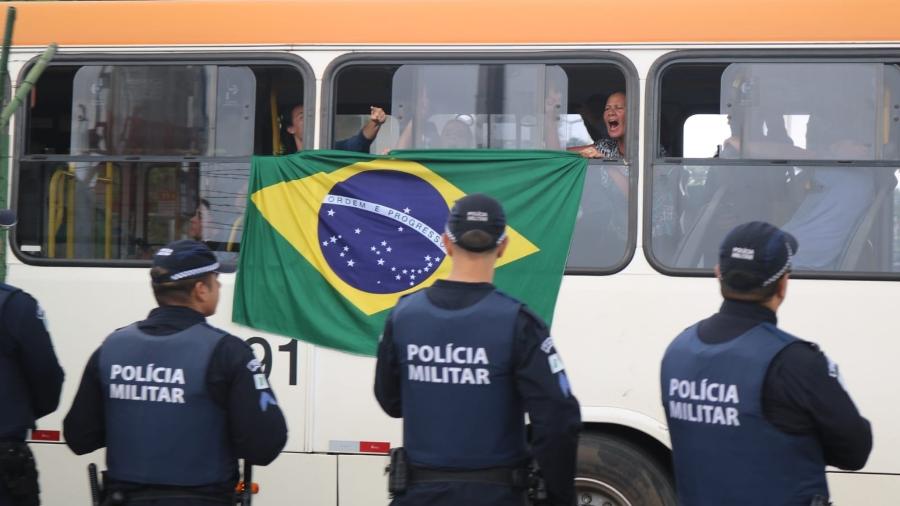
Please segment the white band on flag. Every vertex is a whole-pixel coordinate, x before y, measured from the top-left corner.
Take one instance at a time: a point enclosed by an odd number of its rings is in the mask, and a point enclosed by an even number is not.
[[[359,199],[339,195],[327,194],[323,201],[323,205],[331,205],[349,207],[384,216],[406,226],[411,230],[418,233],[431,242],[446,255],[446,251],[440,238],[441,234],[436,231],[426,224],[410,215],[398,210],[382,205]]]

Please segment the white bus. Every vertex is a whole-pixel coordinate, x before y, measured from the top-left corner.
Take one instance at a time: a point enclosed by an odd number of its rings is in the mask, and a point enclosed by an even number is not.
[[[862,472],[828,472],[829,484],[837,504],[889,505],[900,497],[900,374],[895,307],[900,297],[900,42],[900,3],[791,0],[784,5],[640,0],[613,6],[584,1],[452,0],[416,3],[398,0],[192,1],[164,2],[17,2],[18,17],[9,73],[15,87],[47,43],[57,41],[61,49],[13,120],[10,197],[20,221],[7,246],[8,282],[32,293],[45,308],[56,349],[67,375],[59,411],[42,419],[33,437],[45,505],[76,504],[89,500],[84,466],[104,459],[102,452],[76,458],[61,442],[61,427],[88,357],[110,331],[144,317],[154,304],[148,284],[149,259],[155,249],[176,238],[198,237],[232,261],[238,254],[250,156],[283,153],[292,145],[284,112],[304,104],[303,145],[323,149],[359,130],[374,105],[391,115],[370,150],[377,154],[399,146],[427,149],[445,145],[441,135],[449,123],[465,125],[467,147],[529,149],[589,144],[605,133],[598,113],[609,93],[628,93],[626,155],[622,161],[591,160],[578,222],[554,317],[553,336],[565,361],[584,419],[577,486],[581,505],[651,506],[675,504],[669,444],[658,384],[659,362],[666,345],[681,329],[716,311],[721,300],[712,273],[716,246],[729,226],[759,218],[780,225],[807,218],[813,233],[799,237],[802,251],[817,252],[795,270],[779,326],[818,344],[840,365],[851,394],[874,428],[875,449]],[[230,323],[234,275],[222,275],[224,299],[212,323],[248,340],[262,359],[288,419],[290,434],[286,450],[272,465],[255,471],[262,488],[256,504],[366,505],[386,503],[385,452],[401,442],[400,423],[382,414],[372,395],[374,358],[343,353]],[[824,211],[805,215],[799,210],[810,197],[825,201]],[[545,121],[548,98],[558,99],[555,124]],[[628,181],[625,193],[607,183],[616,172]],[[412,116],[422,118],[404,141],[401,134]]]

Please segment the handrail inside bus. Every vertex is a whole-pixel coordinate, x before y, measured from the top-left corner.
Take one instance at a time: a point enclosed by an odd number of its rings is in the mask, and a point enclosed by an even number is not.
[[[277,97],[274,88],[270,92],[270,108],[272,139],[272,153],[276,155],[282,153],[282,144],[280,136],[279,119],[277,101]]]
[[[49,197],[48,208],[48,258],[56,258],[58,229],[62,224],[64,213],[66,222],[66,258],[71,259],[75,256],[74,246],[75,218],[75,170],[74,163],[70,163],[67,169],[57,169],[51,177],[48,190]],[[98,177],[97,181],[106,185],[104,192],[104,259],[112,259],[113,211],[114,188],[116,168],[111,160],[105,164],[105,177]]]
[[[232,252],[237,238],[237,234],[238,230],[242,227],[244,216],[239,216],[233,223],[229,236],[228,241],[226,247],[226,251]]]

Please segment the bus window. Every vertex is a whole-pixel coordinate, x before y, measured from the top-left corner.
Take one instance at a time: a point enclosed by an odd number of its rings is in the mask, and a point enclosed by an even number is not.
[[[437,63],[381,64],[363,63],[341,67],[334,78],[335,94],[331,142],[356,135],[368,120],[370,106],[384,107],[389,117],[369,149],[371,153],[382,154],[394,149],[562,149],[590,145],[607,136],[602,117],[607,96],[627,88],[622,68],[612,64],[584,63]],[[591,160],[568,262],[569,271],[580,272],[610,271],[624,260],[631,227],[628,216],[630,185],[628,161],[607,162]],[[630,131],[636,145],[636,129]]]
[[[895,256],[897,210],[895,206],[896,168],[900,163],[900,112],[900,70],[896,65],[846,62],[808,63],[755,62],[751,63],[675,63],[661,74],[659,105],[659,139],[670,155],[653,162],[650,207],[650,242],[653,259],[667,269],[710,269],[717,261],[718,245],[730,229],[740,223],[756,220],[771,222],[796,236],[800,245],[792,266],[798,272],[853,272],[874,274],[900,272]],[[675,216],[675,230],[659,230],[655,225],[667,215]]]
[[[17,247],[24,259],[90,261],[147,260],[162,245],[182,237],[204,241],[226,261],[235,261],[240,248],[250,155],[280,153],[283,149],[279,111],[288,104],[303,101],[303,76],[297,68],[275,65],[165,65],[52,65],[38,83],[25,122],[23,155],[19,158]]]

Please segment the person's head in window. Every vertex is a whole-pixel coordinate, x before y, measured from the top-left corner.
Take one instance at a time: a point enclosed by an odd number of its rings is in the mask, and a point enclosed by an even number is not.
[[[609,137],[601,139],[593,145],[583,149],[579,148],[579,153],[586,158],[597,158],[609,160],[619,160],[625,158],[626,148],[626,125],[627,107],[626,96],[624,92],[614,92],[607,98],[603,114],[603,121]]]
[[[603,118],[609,137],[618,143],[620,154],[624,155],[624,151],[626,127],[626,95],[622,92],[615,92],[608,97],[603,114]]]
[[[287,151],[291,152],[303,150],[304,116],[304,108],[303,104],[297,104],[287,110],[282,116],[282,122],[286,131],[293,139],[294,149],[291,149],[289,144]]]
[[[460,117],[451,120],[446,123],[443,128],[440,135],[441,147],[447,149],[470,149],[475,147],[474,137],[470,127],[465,120],[473,121],[469,115],[461,115]]]
[[[193,215],[189,221],[189,226],[188,237],[193,240],[202,241],[204,240],[204,231],[209,227],[207,226],[210,206],[206,199],[200,199]]]

